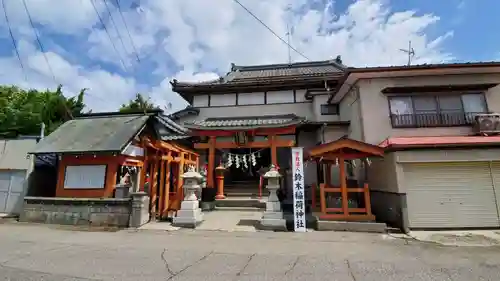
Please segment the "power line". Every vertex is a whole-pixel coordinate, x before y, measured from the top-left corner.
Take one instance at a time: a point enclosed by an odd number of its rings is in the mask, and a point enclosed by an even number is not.
[[[296,49],[292,46],[284,39],[273,30],[265,23],[251,11],[246,7],[238,0],[232,0],[235,2],[239,5],[248,13],[258,21],[276,37],[285,44],[292,50],[304,58],[310,61],[312,59],[310,59],[302,53]]]
[[[114,50],[118,56],[121,63],[123,67],[127,72],[128,70],[121,56],[116,47],[105,24],[101,16],[100,15],[98,10],[93,0],[89,0],[93,7],[95,12],[107,35]]]
[[[134,42],[132,38],[127,24],[124,16],[122,12],[119,0],[115,0],[116,5],[122,20],[124,24],[124,26],[128,35],[128,37],[131,43],[131,45],[134,51],[135,57],[136,55],[137,62],[140,62],[140,58],[139,58],[137,49]]]
[[[1,0],[5,18],[8,28],[12,43],[14,47],[18,60],[26,81],[28,80],[26,71],[23,64],[17,45],[16,41],[13,34],[8,15],[6,8],[5,1],[3,0]]]
[[[26,0],[23,0],[23,4],[26,12],[28,16],[29,21],[36,38],[37,42],[42,53],[47,64],[49,70],[52,76],[55,83],[57,83],[55,75],[47,56],[44,49],[43,45],[41,41],[38,33],[33,21],[27,5]]]
[[[126,55],[127,55],[127,50],[124,43],[123,39],[115,22],[108,4],[106,0],[103,0],[104,3],[106,8],[111,22],[113,26],[116,31],[118,37],[124,50]]]

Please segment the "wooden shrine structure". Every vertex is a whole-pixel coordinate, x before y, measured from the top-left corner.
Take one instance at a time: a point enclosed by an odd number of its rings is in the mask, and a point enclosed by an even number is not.
[[[58,162],[57,183],[54,197],[86,198],[108,198],[116,196],[117,185],[122,184],[129,186],[131,191],[146,191],[150,197],[150,213],[159,218],[169,217],[169,212],[178,210],[183,199],[182,184],[181,176],[190,164],[198,168],[199,156],[188,146],[186,130],[156,111],[152,113],[140,114],[106,113],[88,114],[66,122],[56,130],[38,143],[33,154],[37,155],[58,154]]]
[[[194,144],[194,148],[207,151],[207,188],[215,188],[215,167],[220,163],[215,163],[216,149],[249,148],[269,148],[271,152],[271,164],[278,165],[277,147],[295,147],[295,140],[288,139],[283,136],[290,135],[295,136],[297,126],[302,123],[304,119],[292,114],[290,115],[252,117],[218,118],[211,118],[201,121],[197,121],[190,123],[185,123],[184,126],[191,130],[191,134],[205,141],[199,142]],[[222,187],[217,190],[217,198],[220,199],[224,198],[224,188]]]
[[[323,144],[310,149],[305,157],[309,160],[313,160],[317,161],[318,165],[324,165],[325,175],[325,181],[319,185],[320,212],[319,219],[330,220],[361,221],[373,221],[375,218],[371,211],[370,195],[368,183],[364,183],[363,187],[349,185],[346,176],[346,171],[345,162],[359,159],[363,160],[370,157],[384,157],[384,149],[378,146],[373,145],[347,138],[341,138],[338,140]],[[339,167],[340,186],[333,186],[331,179],[331,171],[334,164]],[[328,206],[327,201],[328,195],[336,195],[340,195],[341,207],[332,207]],[[354,208],[349,206],[349,200],[352,198],[360,199],[364,206]],[[313,192],[313,210],[316,206],[314,193]]]

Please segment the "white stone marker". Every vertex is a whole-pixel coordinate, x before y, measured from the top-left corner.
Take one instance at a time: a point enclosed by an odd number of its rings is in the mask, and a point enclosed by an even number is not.
[[[276,193],[280,186],[280,180],[281,176],[274,165],[271,165],[270,170],[263,176],[269,181],[266,187],[269,191],[269,195],[268,200],[266,203],[266,210],[263,215],[260,222],[262,229],[276,230],[287,231],[286,224],[281,208],[281,205]]]
[[[195,171],[194,167],[189,167],[188,172],[184,173],[181,177],[183,178],[183,188],[185,196],[183,201],[181,204],[181,209],[177,211],[176,215],[173,219],[173,225],[176,226],[190,228],[194,228],[200,224],[203,220],[203,214],[199,206],[199,202],[195,193],[201,189],[200,183],[202,179],[202,177],[199,173]]]

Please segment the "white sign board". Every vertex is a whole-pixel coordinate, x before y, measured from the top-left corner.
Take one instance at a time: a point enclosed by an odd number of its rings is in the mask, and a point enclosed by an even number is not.
[[[292,149],[292,159],[293,185],[294,223],[294,232],[306,232],[305,207],[305,197],[304,178],[303,155],[303,147],[296,147]]]

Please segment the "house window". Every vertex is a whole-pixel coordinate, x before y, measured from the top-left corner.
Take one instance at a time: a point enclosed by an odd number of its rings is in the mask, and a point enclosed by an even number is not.
[[[102,189],[105,187],[105,183],[106,165],[82,165],[78,166],[67,166],[65,171],[64,189]]]
[[[412,96],[390,97],[389,100],[390,106],[391,120],[393,127],[428,127],[451,126],[459,126],[472,124],[476,114],[488,112],[484,94],[464,94],[462,95],[428,95]]]
[[[339,105],[337,104],[322,104],[320,107],[321,116],[322,115],[338,115],[339,113]]]

